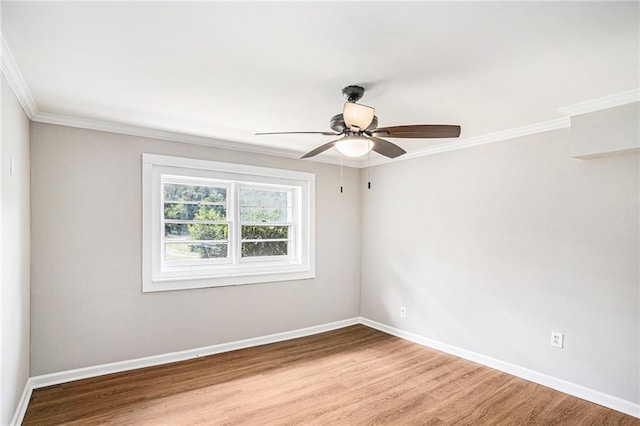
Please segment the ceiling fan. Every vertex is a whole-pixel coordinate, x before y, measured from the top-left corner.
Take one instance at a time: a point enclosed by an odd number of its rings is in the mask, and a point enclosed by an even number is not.
[[[330,126],[333,132],[308,132],[304,131],[280,132],[266,132],[256,133],[256,135],[291,134],[318,134],[342,137],[322,145],[305,154],[300,158],[308,158],[319,154],[335,146],[341,154],[351,157],[359,157],[366,154],[371,150],[387,157],[394,158],[407,153],[403,148],[380,137],[393,138],[458,138],[462,129],[457,125],[411,125],[395,126],[378,128],[378,119],[375,115],[374,108],[356,103],[363,97],[365,90],[362,86],[351,85],[342,89],[342,94],[347,100],[343,108],[343,112],[332,117],[330,121]]]

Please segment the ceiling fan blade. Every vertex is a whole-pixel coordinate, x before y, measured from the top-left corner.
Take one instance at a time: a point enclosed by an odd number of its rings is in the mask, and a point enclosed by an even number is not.
[[[340,135],[340,133],[330,132],[317,132],[293,131],[291,132],[263,132],[255,133],[255,135],[274,135],[295,134],[315,134],[330,135],[335,136]]]
[[[400,147],[386,140],[375,137],[368,138],[374,142],[372,150],[376,152],[389,158],[395,158],[406,153],[406,151]]]
[[[461,131],[461,127],[457,125],[408,125],[404,126],[395,126],[378,128],[371,134],[374,136],[380,136],[396,138],[452,138],[459,137]]]
[[[333,147],[338,140],[341,140],[339,139],[327,143],[320,146],[302,156],[301,159],[308,158],[312,157],[321,153]]]

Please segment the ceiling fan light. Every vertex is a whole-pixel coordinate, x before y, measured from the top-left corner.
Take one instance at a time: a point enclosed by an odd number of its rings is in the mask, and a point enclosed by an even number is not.
[[[373,120],[375,112],[374,108],[352,102],[346,102],[343,109],[343,118],[345,123],[349,128],[356,127],[362,130],[366,129],[370,125]]]
[[[368,153],[373,147],[373,142],[368,139],[363,137],[351,136],[346,136],[338,141],[335,145],[336,149],[342,154],[348,157],[359,157],[364,155]]]

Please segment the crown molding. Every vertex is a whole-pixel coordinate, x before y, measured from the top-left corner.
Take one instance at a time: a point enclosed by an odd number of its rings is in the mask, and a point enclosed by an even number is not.
[[[379,157],[371,161],[371,166],[379,165],[446,152],[520,137],[570,127],[571,125],[570,118],[579,115],[599,111],[640,101],[640,88],[627,91],[567,106],[557,109],[567,117],[521,127],[470,138],[461,139],[450,144],[443,144],[413,151],[395,159],[383,158]],[[364,168],[369,165],[368,160],[361,160],[358,167]]]
[[[25,113],[31,121],[94,130],[158,139],[220,148],[229,150],[296,159],[300,159],[302,152],[238,142],[225,141],[208,137],[187,134],[119,123],[110,122],[102,120],[75,117],[43,112],[39,111],[28,87],[20,71],[4,37],[0,31],[0,65],[1,71],[17,98]],[[359,161],[351,159],[342,159],[330,156],[318,156],[309,161],[329,164],[342,165],[349,167],[359,167]]]
[[[302,152],[238,142],[226,141],[208,137],[93,119],[68,116],[38,111],[36,104],[4,38],[0,32],[1,47],[0,58],[1,70],[30,120],[37,122],[157,139],[207,146],[236,151],[296,159],[300,159]],[[559,108],[558,111],[568,117],[492,133],[475,137],[459,139],[451,143],[442,144],[413,151],[395,159],[376,157],[370,163],[367,157],[361,160],[320,154],[309,161],[359,168],[363,168],[412,159],[440,153],[541,133],[571,126],[570,117],[624,105],[640,101],[640,88]]]
[[[35,102],[21,73],[9,48],[2,34],[0,34],[1,43],[0,56],[0,66],[2,73],[5,77],[10,87],[11,87],[29,119],[32,119],[38,112]]]
[[[181,133],[95,119],[83,118],[42,112],[38,112],[30,118],[35,122],[99,131],[200,145],[236,151],[296,159],[300,159],[301,152],[237,142],[228,141],[202,136]],[[417,158],[444,152],[451,151],[515,138],[570,127],[570,117],[565,117],[554,120],[469,138],[459,139],[454,142],[412,151],[396,159],[391,159],[384,157],[373,158],[370,165],[374,166]],[[324,155],[320,155],[306,161],[310,161],[356,168],[365,168],[369,166],[369,162],[367,158],[362,159],[342,158]]]
[[[598,111],[637,102],[640,102],[640,89],[633,89],[628,91],[623,92],[579,103],[574,104],[559,108],[558,111],[570,117]]]
[[[521,137],[570,127],[570,117],[565,117],[557,119],[520,127],[492,133],[475,137],[465,138],[454,140],[450,142],[409,152],[400,157],[395,159],[391,159],[379,157],[371,161],[371,166],[375,166],[395,162],[402,161],[427,156],[439,153],[457,150]],[[368,167],[368,162],[361,162],[361,167]]]
[[[238,142],[226,141],[203,136],[194,135],[113,122],[41,112],[37,112],[30,120],[47,124],[52,124],[84,129],[108,132],[133,136],[143,137],[206,146],[241,152],[276,156],[294,159],[300,159],[302,152]],[[325,156],[320,156],[311,161],[339,165],[340,158]],[[343,160],[342,165],[349,167],[357,167],[359,163],[352,160]]]

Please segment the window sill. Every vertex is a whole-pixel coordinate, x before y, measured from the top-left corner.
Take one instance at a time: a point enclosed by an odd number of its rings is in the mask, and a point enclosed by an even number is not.
[[[308,270],[303,271],[298,270],[296,271],[284,272],[244,274],[240,275],[210,276],[197,276],[166,278],[160,278],[143,281],[143,293],[152,292],[180,290],[229,286],[284,281],[315,279],[315,272]]]

